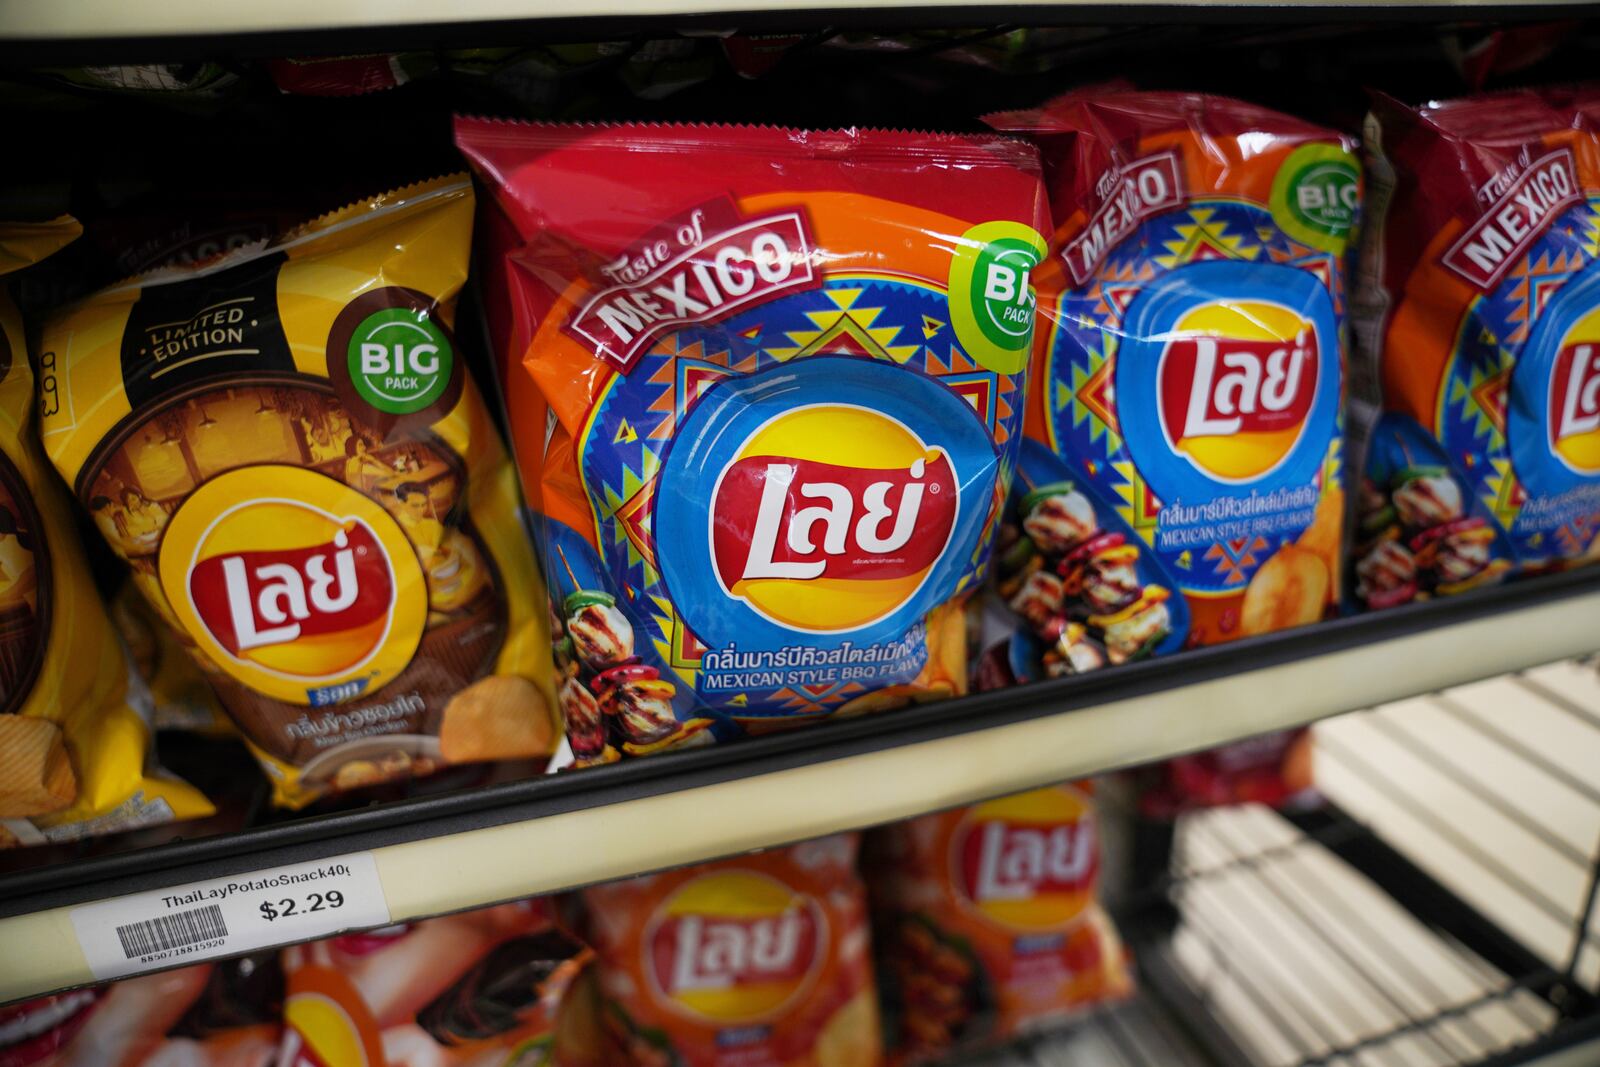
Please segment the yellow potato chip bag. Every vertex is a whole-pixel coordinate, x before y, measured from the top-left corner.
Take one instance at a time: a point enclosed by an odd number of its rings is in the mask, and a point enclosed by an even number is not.
[[[56,373],[40,390],[45,447],[112,547],[131,565],[134,582],[186,647],[274,782],[278,803],[296,808],[328,793],[431,772],[446,763],[543,755],[554,746],[544,592],[519,516],[514,475],[452,331],[456,296],[467,275],[474,199],[466,177],[449,177],[406,187],[319,218],[282,236],[200,264],[165,269],[113,286],[52,317],[44,334]]]
[[[150,759],[149,699],[132,673],[93,583],[75,531],[70,506],[39,447],[34,419],[34,381],[19,313],[0,286],[0,847],[59,841],[212,814],[212,806],[195,790],[152,769]],[[78,236],[78,223],[65,217],[44,223],[0,223],[0,275],[14,272],[48,255]]]

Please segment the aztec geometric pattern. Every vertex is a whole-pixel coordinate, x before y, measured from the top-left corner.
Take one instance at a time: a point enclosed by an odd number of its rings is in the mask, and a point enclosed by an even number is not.
[[[658,508],[671,508],[674,502],[657,498],[659,474],[678,427],[693,406],[721,381],[823,354],[889,362],[933,377],[966,402],[988,430],[1000,454],[1000,481],[992,507],[997,515],[1003,487],[1009,485],[1021,428],[1025,371],[1011,376],[986,370],[969,359],[956,340],[944,290],[907,279],[865,275],[830,275],[820,288],[784,296],[709,326],[685,328],[651,346],[629,373],[610,380],[579,443],[580,470],[596,518],[595,531],[609,584],[648,625],[648,641],[663,665],[683,681],[679,696],[691,696],[705,648],[680,614],[658,566],[652,525]],[[857,683],[756,691],[717,700],[732,713],[742,707],[784,718],[821,714],[864,691]],[[971,555],[951,596],[980,582],[989,537]]]
[[[1267,209],[1237,200],[1199,201],[1148,220],[1111,249],[1088,284],[1062,294],[1042,385],[1050,388],[1049,425],[1052,448],[1075,464],[1075,473],[1149,544],[1190,592],[1235,592],[1243,588],[1258,566],[1301,531],[1290,530],[1271,540],[1257,536],[1221,540],[1180,551],[1165,552],[1155,547],[1162,502],[1137,470],[1118,423],[1113,382],[1121,326],[1130,304],[1152,281],[1185,264],[1213,260],[1237,260],[1294,267],[1315,274],[1332,296],[1343,351],[1347,296],[1337,255],[1294,241],[1278,227]],[[1342,417],[1323,466],[1322,493],[1339,487]],[[1051,328],[1043,315],[1040,328]]]

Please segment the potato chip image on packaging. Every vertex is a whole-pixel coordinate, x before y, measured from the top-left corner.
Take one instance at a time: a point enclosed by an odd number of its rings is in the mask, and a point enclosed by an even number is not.
[[[895,824],[869,833],[866,864],[891,1042],[891,1064],[910,1066],[1014,1039],[1133,992],[1120,939],[1096,898],[1101,852],[1088,784],[1046,788]]]
[[[531,500],[542,506],[546,575],[552,586],[561,707],[575,761],[582,766],[836,717],[882,711],[959,692],[966,676],[960,602],[981,577],[1016,455],[1036,299],[1027,276],[1042,253],[1043,193],[1033,149],[1013,139],[863,130],[828,132],[706,126],[554,126],[460,118],[456,139],[492,192],[497,231],[516,234],[503,265],[517,322],[538,322],[524,361],[551,413],[548,443],[518,445]],[[542,407],[511,412],[518,434],[545,433]]]
[[[847,833],[753,855],[593,887],[582,892],[600,988],[602,1023],[612,1047],[607,1067],[878,1067],[883,1061],[864,889],[855,871],[859,837]]]
[[[995,592],[1014,616],[1017,632],[1008,637],[1004,663],[991,686],[1082,674],[1178,650],[1188,637],[1188,607],[1182,596],[1174,596],[1179,583],[1159,557],[1145,550],[1141,539],[1114,509],[1097,505],[1078,486],[1059,457],[1037,441],[1025,440],[998,540]]]
[[[470,183],[457,176],[416,185],[334,212],[277,239],[194,266],[166,269],[108,289],[52,316],[44,335],[57,372],[41,388],[45,448],[157,614],[182,641],[274,782],[278,803],[297,808],[328,792],[426,773],[446,763],[546,755],[554,744],[543,588],[518,514],[515,478],[452,331],[455,298],[466,277],[474,207]]]
[[[284,982],[276,951],[125,979],[109,984],[52,995],[0,1008],[0,1032],[25,1035],[12,1044],[0,1035],[0,1062],[10,1067],[271,1067],[278,1062]]]
[[[549,899],[533,899],[285,948],[282,955],[286,975],[285,1030],[277,1067],[555,1067],[553,1047],[564,1000],[589,959],[589,951],[558,924]]]
[[[1600,89],[1568,88],[1490,94],[1414,107],[1377,95],[1366,129],[1372,170],[1388,192],[1366,242],[1361,300],[1369,321],[1360,332],[1381,383],[1383,415],[1371,434],[1358,510],[1355,593],[1371,609],[1480,587],[1512,575],[1567,567],[1600,557],[1600,203]]]
[[[1193,94],[1102,88],[1065,95],[1035,110],[991,115],[991,126],[1032,136],[1042,148],[1056,226],[1046,263],[1036,273],[1041,309],[1026,433],[1055,451],[1075,492],[1098,516],[1114,512],[1187,598],[1189,645],[1211,644],[1319,620],[1338,603],[1344,503],[1342,452],[1348,266],[1361,201],[1361,174],[1350,137],[1244,102]],[[1071,551],[1093,531],[1075,531],[1070,513],[1048,523],[1056,552]]]
[[[74,219],[63,218],[43,223],[0,223],[0,848],[64,841],[213,814],[214,808],[200,793],[153,766],[150,696],[129,663],[90,574],[66,495],[37,442],[35,384],[21,318],[4,289],[3,275],[23,268],[70,242],[80,232]]]

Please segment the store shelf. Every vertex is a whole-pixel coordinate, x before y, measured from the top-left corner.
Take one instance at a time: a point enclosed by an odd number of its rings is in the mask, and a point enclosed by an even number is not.
[[[1600,1063],[1600,933],[1594,920],[1596,878],[1600,875],[1600,793],[1591,770],[1600,758],[1600,677],[1592,664],[1562,663],[1396,703],[1320,724],[1316,731],[1317,780],[1330,805],[1285,816],[1252,806],[1185,816],[1176,829],[1169,881],[1133,904],[1124,919],[1155,997],[1201,1035],[1209,1056],[1232,1067],[1290,1067],[1411,1064],[1487,1067]]]
[[[1171,842],[1154,879],[1124,878],[1109,840],[1107,880],[1123,888],[1118,922],[1134,941],[1142,989],[1130,1002],[948,1067],[1590,1067],[1600,1061],[1600,962],[1589,893],[1600,861],[1600,785],[1580,772],[1600,762],[1600,673],[1593,662],[1567,661],[1333,719],[1316,726],[1318,780],[1333,803],[1282,815],[1254,805],[1195,813],[1168,827],[1142,826]],[[1102,827],[1135,827],[1121,791],[1099,791]]]
[[[1600,571],[1553,575],[1472,595],[1181,654],[1130,668],[963,698],[886,715],[590,770],[339,813],[0,876],[0,1003],[93,980],[73,931],[70,910],[85,903],[369,851],[394,922],[582,885],[887,821],[1211,746],[1227,741],[1595,650],[1600,644]]]
[[[362,51],[498,44],[533,31],[539,40],[628,38],[643,33],[765,31],[822,27],[927,28],[1020,23],[1150,21],[1237,21],[1259,19],[1265,11],[1277,22],[1338,18],[1422,20],[1457,10],[1475,19],[1549,17],[1554,9],[1566,16],[1596,7],[1591,0],[1167,0],[930,0],[862,0],[856,3],[811,3],[804,0],[613,0],[466,0],[444,6],[435,0],[395,0],[380,4],[364,0],[298,0],[217,5],[206,0],[178,0],[140,5],[114,0],[77,0],[69,4],[43,4],[28,0],[0,0],[0,56],[29,61],[30,46],[64,46],[30,55],[33,63],[102,57],[108,48],[131,63],[245,51],[261,55],[336,51],[358,40]]]

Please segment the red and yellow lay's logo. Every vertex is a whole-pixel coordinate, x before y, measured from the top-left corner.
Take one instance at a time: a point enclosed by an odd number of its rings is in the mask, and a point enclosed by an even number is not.
[[[804,991],[824,963],[827,922],[815,900],[766,874],[736,870],[706,874],[681,885],[659,908],[644,937],[644,968],[656,994],[673,1010],[699,1020],[722,1024],[751,1023],[775,1018]]]
[[[260,466],[230,471],[202,485],[175,513],[161,546],[160,575],[168,600],[190,634],[220,668],[238,680],[274,698],[297,704],[329,705],[382,687],[409,663],[427,618],[426,584],[413,549],[395,520],[367,497],[322,474],[294,467]]]
[[[808,632],[839,632],[857,629],[887,617],[915,595],[949,544],[959,512],[958,478],[946,451],[928,445],[900,421],[875,410],[845,404],[820,404],[790,410],[766,422],[744,442],[719,476],[713,495],[712,553],[721,588],[779,625]]]
[[[1550,445],[1553,452],[1568,468],[1581,475],[1592,476],[1600,473],[1600,307],[1585,314],[1567,333],[1556,356],[1550,380]]]
[[[1086,795],[1066,785],[1012,796],[978,805],[966,811],[951,840],[952,879],[960,897],[982,916],[1005,927],[1031,931],[1059,930],[1079,920],[1093,904],[1093,891],[1099,864],[1099,849],[1091,805]]]
[[[1300,439],[1315,399],[1321,354],[1315,324],[1280,304],[1242,300],[1203,304],[1188,311],[1174,325],[1159,362],[1157,387],[1161,423],[1168,445],[1198,469],[1218,480],[1240,482],[1262,478],[1289,457]]]

